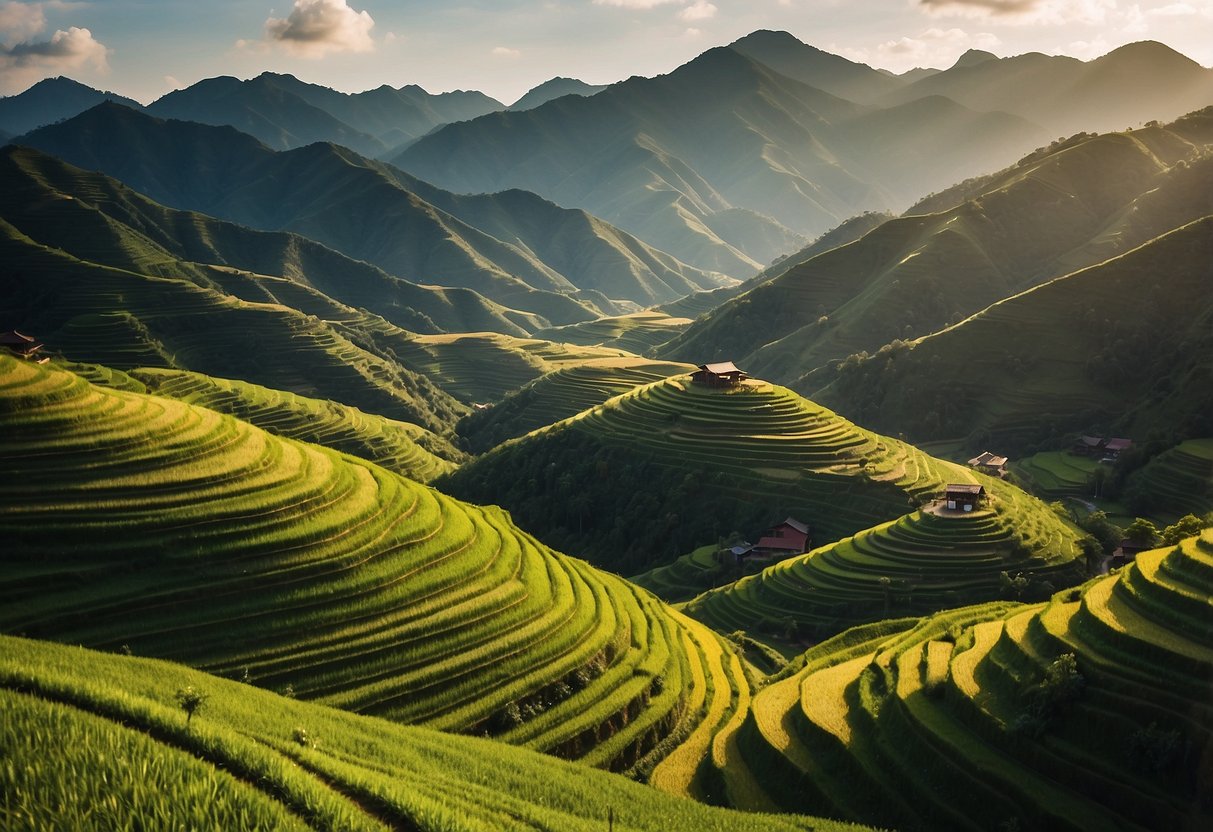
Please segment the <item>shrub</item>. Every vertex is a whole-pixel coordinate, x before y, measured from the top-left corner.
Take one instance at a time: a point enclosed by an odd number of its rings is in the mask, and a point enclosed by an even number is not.
[[[176,691],[175,698],[178,704],[187,714],[187,726],[190,722],[194,714],[202,709],[209,696],[191,686],[187,686]]]

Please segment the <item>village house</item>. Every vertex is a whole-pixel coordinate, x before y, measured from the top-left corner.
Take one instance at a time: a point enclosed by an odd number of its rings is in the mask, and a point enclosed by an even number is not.
[[[736,367],[733,362],[719,362],[699,365],[697,370],[691,374],[694,382],[704,384],[711,387],[732,387],[749,378],[748,374]]]
[[[1108,438],[1083,435],[1076,440],[1071,449],[1071,453],[1082,456],[1099,456],[1101,462],[1108,462],[1115,461],[1121,453],[1133,445],[1132,439],[1122,438]]]
[[[1122,566],[1135,561],[1136,556],[1142,552],[1154,548],[1151,544],[1126,539],[1122,539],[1118,546],[1112,553],[1110,564],[1112,566]]]
[[[43,357],[39,358],[37,354],[44,345],[32,337],[13,330],[0,333],[0,346],[12,353],[27,360],[32,360],[43,363],[50,359]]]
[[[791,517],[782,522],[766,530],[757,543],[753,545],[747,556],[753,560],[778,560],[806,552],[811,544],[809,526]]]
[[[1104,440],[1098,437],[1083,435],[1076,439],[1071,449],[1071,453],[1082,456],[1089,456],[1097,454],[1102,448]]]
[[[967,464],[971,467],[993,476],[1005,478],[1007,471],[1006,467],[1008,462],[1006,457],[998,456],[988,451],[983,451],[981,454],[969,460]]]
[[[1117,459],[1121,453],[1133,445],[1132,440],[1125,438],[1108,438],[1103,447],[1105,458],[1113,460]]]
[[[985,496],[984,486],[977,484],[947,484],[945,488],[944,502],[947,509],[967,512],[972,511],[980,506]]]

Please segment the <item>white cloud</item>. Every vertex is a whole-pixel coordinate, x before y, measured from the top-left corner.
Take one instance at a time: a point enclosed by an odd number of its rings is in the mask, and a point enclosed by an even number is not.
[[[163,80],[170,90],[182,89],[185,85],[178,79],[174,76],[170,75],[163,76]]]
[[[351,9],[346,0],[295,0],[293,8],[286,18],[269,18],[265,25],[266,40],[279,44],[292,54],[308,58],[318,58],[332,52],[366,52],[375,49],[370,32],[375,23],[368,12]]]
[[[682,10],[678,13],[678,17],[683,21],[690,22],[710,19],[714,17],[718,10],[717,6],[705,0],[696,0],[693,3]]]
[[[1063,25],[1068,23],[1103,24],[1117,9],[1117,0],[917,0],[918,7],[931,16],[989,19],[1008,25]]]
[[[511,59],[515,59],[521,56],[521,50],[510,48],[502,46],[498,46],[491,49],[491,54],[496,57]]]
[[[23,41],[14,45],[0,47],[0,90],[11,92],[23,89],[39,79],[53,75],[77,71],[89,67],[101,72],[107,71],[107,48],[93,37],[89,28],[70,27],[66,30],[57,30],[48,41]]]
[[[42,31],[47,26],[42,3],[36,3],[0,2],[0,43],[11,45],[28,39]]]

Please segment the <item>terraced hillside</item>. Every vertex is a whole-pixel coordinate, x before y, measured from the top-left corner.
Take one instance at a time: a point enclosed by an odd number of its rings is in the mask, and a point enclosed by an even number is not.
[[[1130,499],[1135,509],[1143,509],[1169,523],[1186,514],[1201,516],[1213,511],[1213,438],[1187,440],[1155,457],[1143,468],[1133,474],[1126,486],[1126,497]]]
[[[748,766],[723,769],[730,796],[745,806],[747,780],[761,770],[768,804],[904,829],[1203,829],[1213,823],[1213,776],[1207,763],[1213,746],[1213,615],[1213,531],[1174,547],[1141,554],[1134,565],[1034,606],[991,604],[941,613],[900,634],[865,641],[862,630],[808,652],[803,669],[761,690],[736,741]]]
[[[135,817],[144,828],[244,829],[448,832],[587,832],[609,828],[663,832],[728,832],[739,829],[769,832],[859,830],[851,825],[795,816],[747,815],[675,798],[621,777],[491,741],[394,724],[288,698],[162,661],[109,655],[73,647],[0,636],[0,752],[8,764],[0,768],[0,816],[6,829],[127,828]],[[174,700],[175,692],[189,687],[208,697],[198,713],[188,720]]]
[[[562,420],[636,387],[689,371],[689,365],[636,358],[606,358],[591,360],[551,372],[536,379],[490,408],[476,411],[461,419],[456,428],[457,433],[468,441],[468,448],[474,452],[485,452],[507,440]]]
[[[720,631],[775,629],[819,640],[854,625],[894,617],[913,616],[1000,597],[1043,598],[1064,587],[1080,583],[1085,574],[1074,530],[1061,522],[1042,504],[1017,489],[1004,488],[979,511],[965,512],[950,510],[938,503],[805,554],[773,564],[760,573],[701,595],[686,606],[686,612]],[[1017,587],[1007,582],[1019,575],[1027,582]]]
[[[1213,435],[1213,214],[1208,215],[1118,257],[1056,279],[992,305],[955,326],[910,343],[891,345],[870,358],[845,362],[829,385],[813,394],[824,403],[876,429],[900,429],[917,441],[979,434],[982,442],[1010,450],[1019,444],[1099,429],[1116,435],[1142,437],[1151,433],[1197,436]]]
[[[67,370],[0,356],[0,565],[0,631],[165,658],[306,699],[404,722],[478,734],[644,777],[659,763],[703,744],[748,701],[749,685],[741,662],[715,634],[622,580],[552,551],[515,527],[501,509],[469,506],[362,460],[272,435],[228,416],[175,400],[94,386]],[[689,789],[696,767],[680,763],[668,772],[667,787]]]
[[[621,316],[600,318],[594,321],[549,328],[536,332],[535,337],[552,341],[620,348],[643,356],[658,346],[672,339],[692,322],[689,318],[672,317],[664,313],[650,310]]]
[[[0,326],[20,325],[69,359],[119,368],[162,367],[193,370],[213,376],[239,379],[316,398],[329,399],[441,433],[465,411],[464,406],[422,376],[405,369],[386,352],[372,352],[373,345],[363,332],[274,303],[250,302],[182,278],[157,276],[81,260],[53,246],[40,244],[0,218],[0,289],[12,305],[6,306]],[[387,322],[344,308],[346,312],[388,328]]]
[[[357,456],[413,480],[425,482],[451,470],[466,457],[444,438],[415,425],[365,413],[355,408],[250,384],[188,372],[149,368],[134,370],[129,374],[150,392],[228,414],[275,434],[320,445]]]
[[[1074,455],[1066,451],[1045,451],[1011,462],[1010,469],[1029,491],[1045,499],[1054,500],[1069,496],[1088,496],[1092,493],[1095,474],[1101,464],[1094,458]]]
[[[442,488],[466,499],[499,502],[544,540],[627,574],[640,572],[735,531],[750,535],[791,514],[811,525],[814,542],[823,544],[900,516],[935,495],[946,481],[969,482],[978,476],[960,466],[935,459],[902,442],[870,433],[784,388],[752,379],[734,390],[711,388],[679,376],[635,389],[569,419],[505,445],[439,481]],[[1014,488],[983,479],[991,489],[1011,495]]]

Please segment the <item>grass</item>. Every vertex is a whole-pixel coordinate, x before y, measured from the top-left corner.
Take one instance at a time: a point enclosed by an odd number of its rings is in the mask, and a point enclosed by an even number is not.
[[[0,585],[0,631],[172,659],[210,672],[352,711],[464,733],[487,734],[538,750],[643,777],[690,737],[698,746],[722,717],[721,706],[690,707],[749,689],[747,673],[726,642],[616,577],[553,551],[516,527],[501,509],[467,505],[361,459],[266,433],[246,422],[175,399],[94,385],[64,368],[0,357],[0,533],[6,541]],[[130,377],[192,389],[197,379],[146,372]]]
[[[640,355],[645,355],[676,336],[692,323],[691,318],[675,317],[659,312],[650,310],[620,316],[600,318],[594,321],[573,324],[541,330],[534,333],[535,337],[551,341],[572,343],[587,346],[601,346],[618,348]]]
[[[6,764],[0,766],[0,825],[9,830],[115,828],[178,828],[365,830],[411,829],[427,832],[604,829],[611,814],[618,830],[756,830],[851,829],[848,825],[795,816],[745,815],[674,798],[624,778],[490,741],[399,725],[293,699],[162,661],[109,655],[75,647],[0,636],[0,744]],[[189,723],[173,700],[174,690],[188,685],[209,693],[207,703]]]
[[[1024,482],[1028,490],[1044,499],[1055,500],[1070,496],[1088,497],[1092,490],[1092,477],[1100,465],[1095,458],[1078,456],[1065,451],[1045,451],[1010,463],[1010,470]]]
[[[804,662],[758,693],[752,706],[756,721],[746,738],[773,783],[803,777],[812,786],[783,794],[783,807],[900,828],[993,828],[1011,823],[1022,828],[1091,829],[1202,828],[1213,816],[1207,797],[1208,777],[1196,761],[1213,743],[1213,709],[1207,695],[1213,676],[1209,600],[1213,593],[1213,531],[1139,556],[1135,564],[1038,604],[988,603],[939,613],[901,631],[883,634],[864,627],[812,649]],[[1048,676],[1066,654],[1073,654],[1080,684],[1063,688]]]

